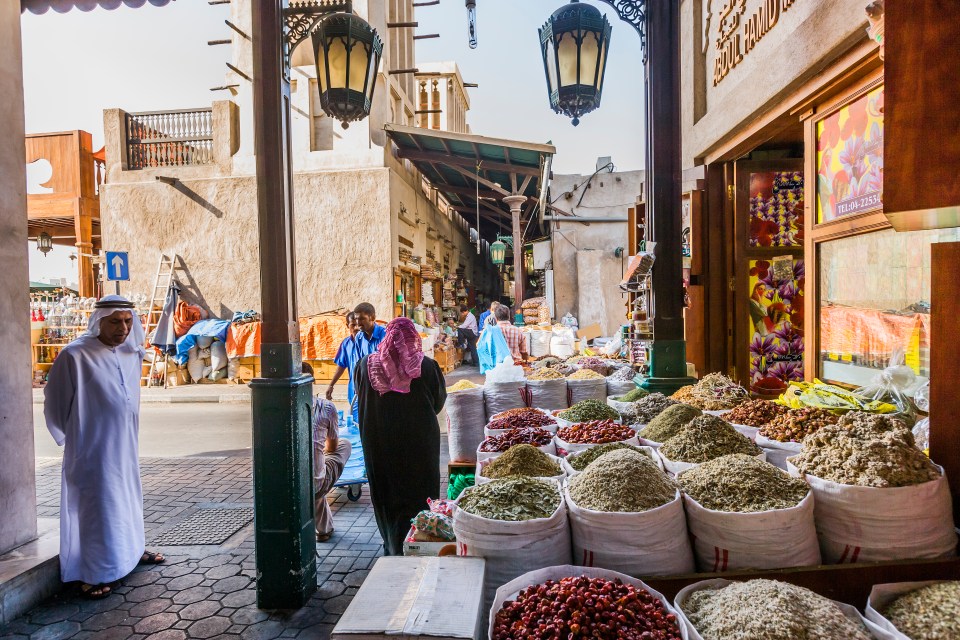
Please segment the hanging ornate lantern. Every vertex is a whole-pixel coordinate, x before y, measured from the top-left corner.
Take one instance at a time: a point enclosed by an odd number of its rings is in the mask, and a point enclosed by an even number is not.
[[[37,249],[42,252],[45,256],[51,251],[53,247],[52,238],[47,232],[42,232],[38,234],[37,243]]]
[[[369,115],[376,83],[376,76],[382,54],[383,44],[375,29],[359,16],[345,13],[336,13],[323,18],[314,29],[311,35],[315,52],[319,94],[322,109],[327,115],[341,121],[343,128],[348,128],[349,122],[362,120]]]
[[[535,268],[533,252],[531,251],[525,251],[524,254],[524,264],[527,276],[533,276],[535,273]]]
[[[611,26],[604,15],[594,7],[572,0],[572,2],[554,12],[539,31],[541,49],[547,81],[550,106],[554,111],[571,117],[573,126],[579,125],[579,117],[598,108],[600,104]]]
[[[504,264],[506,252],[506,244],[499,240],[499,239],[490,245],[490,256],[492,264],[499,266]]]

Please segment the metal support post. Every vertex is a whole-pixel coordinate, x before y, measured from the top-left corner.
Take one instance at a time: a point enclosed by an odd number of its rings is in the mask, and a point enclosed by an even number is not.
[[[503,198],[502,201],[510,207],[512,223],[515,288],[514,294],[515,302],[515,312],[519,310],[519,306],[523,301],[525,268],[523,262],[523,229],[521,223],[521,205],[527,202],[527,196],[514,194]]]
[[[260,265],[263,331],[261,377],[252,381],[253,455],[257,600],[259,608],[300,608],[316,590],[315,535],[313,517],[312,458],[310,425],[312,378],[301,374],[301,358],[297,317],[293,197],[289,147],[290,105],[290,82],[284,54],[283,16],[288,0],[252,0],[253,86]]]

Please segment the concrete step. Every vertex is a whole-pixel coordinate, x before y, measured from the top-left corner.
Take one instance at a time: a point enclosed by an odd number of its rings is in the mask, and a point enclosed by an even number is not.
[[[59,520],[55,518],[39,518],[37,539],[0,556],[0,624],[6,624],[12,621],[62,589],[60,578],[59,555]]]

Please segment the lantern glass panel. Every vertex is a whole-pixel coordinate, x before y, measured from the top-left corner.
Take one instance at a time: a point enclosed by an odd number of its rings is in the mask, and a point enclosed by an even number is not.
[[[318,80],[318,92],[323,93],[329,89],[327,77],[327,60],[325,48],[320,47],[316,49],[316,68]]]
[[[600,50],[597,32],[583,31],[581,33],[583,38],[580,50],[580,61],[579,78],[580,84],[593,86],[596,87],[597,73],[597,64]]]
[[[347,60],[346,37],[337,37],[331,39],[328,44],[327,59],[329,65],[330,83],[329,89],[339,89],[348,88],[347,79]]]
[[[596,87],[598,91],[602,88],[605,71],[605,66],[606,58],[609,42],[609,38],[605,38],[600,52],[600,59]]]
[[[349,72],[349,81],[348,88],[359,92],[363,92],[370,64],[366,47],[360,42],[353,40],[351,46]]]
[[[543,53],[547,70],[548,84],[548,95],[556,91],[558,86],[557,77],[557,67],[554,49],[552,45],[552,38],[544,44],[544,49]]]
[[[560,36],[557,46],[559,69],[559,81],[558,88],[569,87],[578,84],[578,62],[577,58],[578,50],[576,40],[572,34],[568,33]]]
[[[376,75],[378,68],[378,57],[371,52],[368,62],[368,66],[366,83],[362,89],[366,94],[372,97],[373,92],[372,88],[376,80]]]

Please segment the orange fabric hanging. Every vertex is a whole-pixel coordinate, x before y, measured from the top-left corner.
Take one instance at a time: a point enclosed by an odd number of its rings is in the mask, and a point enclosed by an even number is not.
[[[204,317],[204,313],[201,307],[189,304],[181,300],[178,303],[174,316],[174,323],[175,333],[178,338],[186,334],[193,325],[200,321]]]
[[[334,314],[323,314],[299,319],[300,335],[303,360],[332,360],[336,354],[339,345],[349,334],[345,316]]]
[[[261,355],[261,334],[262,322],[250,322],[242,324],[231,324],[227,336],[226,347],[228,358],[248,357]]]

